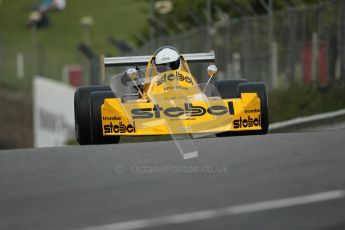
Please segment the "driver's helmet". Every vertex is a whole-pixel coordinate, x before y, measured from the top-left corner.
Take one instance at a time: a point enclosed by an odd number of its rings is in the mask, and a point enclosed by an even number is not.
[[[168,47],[164,47],[159,49],[156,51],[156,56],[154,61],[156,68],[157,72],[162,73],[166,71],[172,70],[176,70],[180,68],[180,56],[177,51],[173,48]]]

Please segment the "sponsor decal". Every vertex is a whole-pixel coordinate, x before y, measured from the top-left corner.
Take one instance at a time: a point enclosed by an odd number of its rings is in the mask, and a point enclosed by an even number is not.
[[[165,57],[161,58],[161,61],[169,61],[170,59],[170,57]]]
[[[208,114],[214,115],[216,116],[228,114],[233,115],[233,103],[228,101],[228,107],[221,105],[214,105],[210,107],[206,108],[202,106],[197,106],[192,103],[184,103],[184,107],[171,107],[165,108],[161,107],[157,104],[152,108],[136,108],[131,110],[132,118],[135,119],[143,119],[156,118],[160,118],[163,113],[167,117],[176,118],[186,114],[190,117],[201,116]]]
[[[40,129],[52,132],[61,132],[62,130],[73,129],[69,127],[69,125],[66,120],[66,118],[62,115],[53,113],[49,111],[39,108],[39,114],[38,112],[39,120],[39,128],[42,128]]]
[[[125,124],[121,122],[119,122],[119,124],[112,125],[114,124],[111,121],[110,124],[106,125],[103,126],[103,127],[105,134],[114,133],[135,133],[136,131],[135,123],[134,121],[132,126],[132,124]]]
[[[242,119],[242,117],[239,119],[233,121],[233,128],[236,129],[241,128],[245,128],[261,126],[261,118],[260,114],[258,117],[252,118],[250,115],[246,118]]]
[[[196,118],[188,117],[184,118],[171,118],[171,121],[189,121],[196,120]]]
[[[260,112],[260,109],[256,109],[258,108],[254,109],[245,110],[245,113],[256,113]]]
[[[165,87],[164,89],[165,91],[170,90],[188,90],[188,88],[187,87],[179,86],[168,86],[170,87]]]
[[[104,117],[104,115],[102,119],[106,121],[116,121],[121,120],[121,117],[114,116],[108,117]]]
[[[167,75],[165,73],[157,82],[157,86],[158,86],[168,81],[173,81],[175,80],[180,81],[184,81],[192,85],[193,85],[193,81],[191,77],[187,76],[185,76],[177,72],[175,73],[177,74],[170,73],[172,74]]]

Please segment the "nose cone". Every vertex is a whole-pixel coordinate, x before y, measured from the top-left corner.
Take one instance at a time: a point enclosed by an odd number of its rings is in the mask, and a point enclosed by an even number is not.
[[[211,76],[216,74],[217,72],[217,67],[214,65],[209,65],[207,69],[208,75],[210,75]]]

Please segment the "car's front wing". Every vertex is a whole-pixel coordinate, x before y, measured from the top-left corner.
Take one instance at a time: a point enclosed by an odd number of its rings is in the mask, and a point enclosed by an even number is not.
[[[238,132],[252,130],[261,130],[261,121],[260,100],[256,93],[242,93],[241,98],[228,99],[192,100],[188,101],[184,100],[172,100],[153,102],[140,102],[122,103],[120,98],[105,99],[105,101],[101,108],[102,117],[103,135],[125,135],[129,136],[152,135],[182,134],[191,133],[219,133],[229,131],[233,131]]]

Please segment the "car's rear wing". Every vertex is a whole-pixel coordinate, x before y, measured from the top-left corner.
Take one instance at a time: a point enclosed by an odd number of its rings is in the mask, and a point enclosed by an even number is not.
[[[127,66],[140,66],[147,65],[150,60],[151,56],[138,56],[116,57],[105,57],[102,55],[100,59],[101,64],[100,62],[101,77],[104,81],[105,75],[105,67]],[[206,62],[210,63],[215,62],[215,54],[213,50],[209,51],[211,52],[203,53],[197,53],[181,54],[188,63],[201,63]]]
[[[105,56],[101,57],[101,65],[106,67],[117,66],[140,66],[147,65],[149,61],[152,56],[139,56],[117,57],[103,57]],[[210,62],[214,62],[215,60],[215,55],[214,51],[211,51],[207,53],[198,53],[182,54],[182,55],[187,62],[192,63]]]

